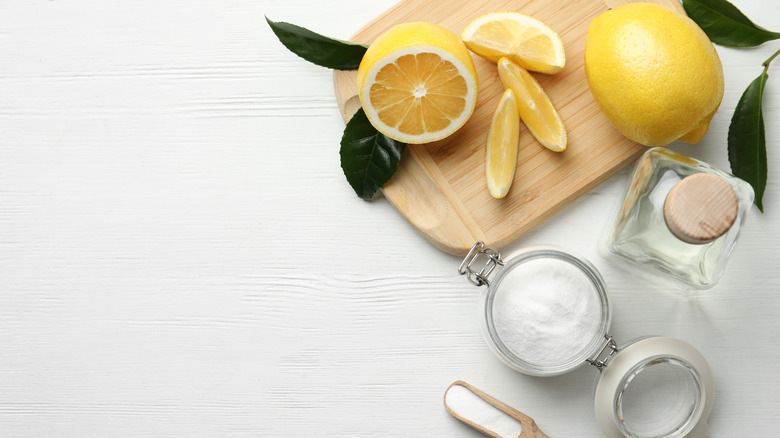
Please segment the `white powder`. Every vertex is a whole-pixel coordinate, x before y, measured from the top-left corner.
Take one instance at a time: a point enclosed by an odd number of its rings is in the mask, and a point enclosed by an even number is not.
[[[461,420],[465,419],[483,427],[493,432],[497,435],[503,438],[518,438],[522,431],[522,424],[516,419],[485,401],[469,389],[459,384],[455,384],[448,389],[445,395],[445,403],[452,413]]]
[[[505,275],[500,284],[492,306],[492,314],[497,335],[509,351],[524,361],[539,366],[553,366],[565,364],[583,351],[600,333],[602,311],[597,289],[586,274],[578,267],[564,260],[553,258],[538,258],[521,263]]]

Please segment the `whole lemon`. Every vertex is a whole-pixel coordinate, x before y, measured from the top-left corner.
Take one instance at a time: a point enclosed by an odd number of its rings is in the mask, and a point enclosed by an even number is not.
[[[677,140],[695,143],[703,137],[723,98],[724,80],[721,62],[714,47],[704,32],[687,16],[660,5],[647,3],[629,3],[604,12],[592,21],[587,33],[585,53],[585,68],[588,84],[596,101],[606,116],[621,133],[630,139],[646,146],[661,146]]]

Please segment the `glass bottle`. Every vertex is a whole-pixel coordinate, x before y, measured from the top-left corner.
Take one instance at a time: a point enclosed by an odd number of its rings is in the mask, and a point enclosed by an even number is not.
[[[754,198],[752,187],[744,181],[726,172],[687,156],[660,147],[648,150],[637,162],[622,204],[607,240],[607,247],[612,256],[633,267],[674,280],[688,288],[706,289],[715,285],[722,274]]]

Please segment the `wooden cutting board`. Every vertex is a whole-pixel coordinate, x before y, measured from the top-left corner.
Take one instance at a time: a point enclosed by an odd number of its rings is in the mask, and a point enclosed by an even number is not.
[[[485,171],[485,143],[491,119],[503,89],[495,64],[473,55],[479,80],[478,106],[469,121],[455,134],[441,141],[424,145],[409,145],[395,175],[382,189],[384,196],[418,232],[439,249],[452,254],[463,255],[479,240],[495,247],[502,247],[512,242],[635,160],[646,148],[627,139],[614,129],[594,101],[587,84],[584,69],[584,53],[586,33],[591,20],[608,9],[630,1],[623,0],[406,0],[398,4],[366,25],[353,36],[352,41],[368,44],[393,25],[404,22],[427,21],[441,25],[459,34],[466,25],[479,15],[495,11],[517,11],[540,19],[556,31],[563,40],[567,63],[565,69],[554,75],[534,74],[557,108],[567,128],[568,146],[563,153],[552,152],[540,145],[525,128],[521,128],[520,149],[515,179],[507,196],[502,199],[493,199],[486,188]],[[359,106],[355,71],[337,71],[334,76],[337,100],[346,123]],[[650,0],[661,3],[683,11],[678,0]]]

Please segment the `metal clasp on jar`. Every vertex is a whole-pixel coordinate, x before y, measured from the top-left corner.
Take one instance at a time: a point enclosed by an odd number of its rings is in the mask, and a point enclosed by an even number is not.
[[[605,369],[610,359],[618,352],[618,348],[617,344],[610,335],[607,334],[604,341],[601,346],[594,355],[587,359],[587,362],[596,367],[601,371]]]
[[[497,266],[504,266],[504,262],[502,261],[500,252],[490,247],[486,247],[484,243],[479,240],[471,249],[461,263],[458,269],[459,274],[463,275],[467,275],[468,280],[476,286],[489,285],[489,276],[494,271]]]

